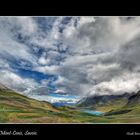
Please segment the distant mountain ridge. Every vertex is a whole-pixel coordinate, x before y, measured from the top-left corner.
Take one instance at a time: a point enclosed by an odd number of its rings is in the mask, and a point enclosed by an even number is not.
[[[0,123],[140,123],[140,91],[131,94],[127,93],[120,95],[105,95],[95,96],[84,98],[77,103],[77,106],[69,106],[59,107],[59,104],[55,104],[53,105],[45,101],[40,101],[30,98],[29,98],[14,91],[8,88],[4,85],[0,83],[0,111],[1,109],[0,116]],[[86,111],[97,111],[102,112],[101,116],[92,115],[88,113],[82,112],[83,107]]]
[[[110,101],[114,101],[115,100],[125,98],[123,99],[128,99],[131,95],[127,93],[125,93],[121,95],[100,95],[96,96],[98,95],[94,96],[90,96],[82,99],[77,103],[77,105],[82,107],[83,106],[90,106],[99,105],[103,105],[108,102]]]
[[[128,104],[135,104],[133,103],[137,104],[135,103],[140,103],[140,91],[136,92],[138,93],[133,93],[133,95],[131,95],[128,99]]]

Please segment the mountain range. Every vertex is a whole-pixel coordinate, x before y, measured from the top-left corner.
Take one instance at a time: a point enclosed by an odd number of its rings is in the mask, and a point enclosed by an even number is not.
[[[77,106],[82,107],[95,107],[95,108],[99,106],[104,106],[106,104],[110,104],[108,103],[114,102],[114,105],[116,101],[118,101],[122,100],[126,105],[135,104],[139,104],[140,102],[140,91],[139,91],[135,93],[134,92],[130,94],[131,93],[126,93],[119,95],[98,95],[97,97],[97,95],[86,97],[80,100],[77,104]]]
[[[119,95],[97,95],[85,97],[76,104],[81,107],[83,106],[84,108],[84,106],[88,107],[93,106],[91,107],[96,106],[100,106],[105,104],[109,102],[115,101],[119,99],[128,99],[130,95],[126,93],[125,94]]]
[[[125,93],[121,95],[107,95],[93,96],[85,98],[84,98],[75,105],[71,106],[58,106],[58,107],[45,101],[40,101],[27,97],[16,92],[15,91],[8,88],[4,85],[0,84],[0,123],[139,123],[140,121],[140,91],[131,94],[129,93]],[[87,113],[86,112],[90,112],[91,111],[98,111],[102,112],[102,115],[95,115]],[[83,112],[82,110],[84,109],[89,111]]]
[[[73,123],[88,122],[89,117],[91,119],[92,117],[85,113],[85,114],[82,113],[74,108],[62,107],[56,107],[51,104],[48,102],[44,101],[40,101],[27,97],[16,92],[15,91],[8,88],[2,84],[0,82],[0,123]]]

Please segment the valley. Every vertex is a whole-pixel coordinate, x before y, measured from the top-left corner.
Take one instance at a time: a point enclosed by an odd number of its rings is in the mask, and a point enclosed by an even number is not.
[[[139,123],[140,121],[140,105],[139,98],[140,92],[137,93],[130,97],[125,95],[126,96],[112,97],[114,98],[108,100],[100,96],[100,100],[97,100],[96,104],[91,104],[87,105],[87,103],[85,99],[83,103],[77,104],[73,106],[60,106],[58,107],[53,105],[48,102],[44,101],[37,101],[39,100],[29,98],[7,88],[0,88],[0,123]],[[84,102],[86,102],[86,106],[84,106]],[[103,102],[101,105],[101,101]]]

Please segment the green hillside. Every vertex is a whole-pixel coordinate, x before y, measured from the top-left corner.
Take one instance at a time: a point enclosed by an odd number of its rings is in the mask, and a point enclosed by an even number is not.
[[[0,122],[18,122],[16,123],[25,122],[39,122],[38,118],[42,117],[42,116],[46,115],[49,117],[47,118],[46,119],[46,123],[47,121],[51,122],[52,120],[52,118],[50,116],[51,113],[56,113],[59,111],[54,108],[48,103],[44,102],[40,102],[36,100],[30,99],[13,91],[9,90],[0,89]]]
[[[31,99],[27,97],[8,89],[0,89],[0,123],[140,123],[140,102],[135,98],[140,96],[137,96],[133,98],[129,98],[129,100],[123,99],[117,99],[106,103],[106,104],[97,106],[92,108],[91,109],[104,112],[104,114],[99,116],[93,115],[86,113],[80,111],[81,108],[77,107],[61,107],[57,108],[53,107],[50,103],[41,101],[38,101],[34,99]],[[133,102],[136,100],[138,102]]]
[[[85,113],[82,113],[74,108],[73,109],[71,108],[64,107],[56,108],[47,102],[40,101],[34,100],[10,90],[4,89],[0,89],[0,123],[72,123],[89,122],[89,120],[93,119],[93,116],[89,115]]]
[[[127,102],[122,102],[125,104],[121,107],[116,109],[111,108],[113,109],[111,110],[105,114],[105,116],[109,116],[111,117],[113,122],[129,123],[140,123],[140,91],[137,92],[137,93],[133,95],[128,98]],[[120,106],[118,105],[120,104],[116,105],[116,106]]]
[[[96,103],[90,105],[86,107],[89,109],[100,111],[105,113],[97,119],[94,119],[99,123],[140,123],[140,91],[136,92],[138,93],[133,93],[131,96],[131,94],[127,96],[117,97],[119,98],[110,99],[103,103],[102,101],[98,99]],[[99,103],[102,102],[102,104]],[[82,104],[84,104],[83,102]]]

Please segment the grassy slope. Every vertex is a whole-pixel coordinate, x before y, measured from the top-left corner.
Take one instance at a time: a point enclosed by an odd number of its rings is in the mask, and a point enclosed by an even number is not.
[[[92,107],[96,110],[104,112],[103,118],[104,119],[100,121],[102,122],[109,123],[140,123],[140,103],[136,102],[135,104],[135,102],[132,104],[128,104],[128,100],[126,99],[118,99],[107,103],[103,105],[99,105]]]
[[[59,108],[59,109],[54,107],[50,104],[46,102],[42,102],[32,99],[30,99],[13,91],[4,90],[0,89],[0,123],[75,123],[86,122],[90,122],[90,120],[93,120],[94,116],[88,115],[89,114],[78,112],[80,111],[73,110],[69,108]]]
[[[111,121],[111,122],[120,123],[140,123],[140,103],[135,103],[133,104],[127,104],[119,108],[113,110],[113,109],[105,114],[105,117],[109,117]]]
[[[111,101],[110,101],[102,105],[95,105],[89,108],[91,109],[104,112],[104,115],[99,118],[96,119],[96,117],[93,121],[94,123],[95,119],[98,123],[140,123],[140,102],[135,102],[132,104],[128,104],[128,100],[124,98],[120,99],[118,99]]]
[[[36,101],[37,100],[30,99],[24,96],[19,94],[12,91],[2,90],[0,90],[0,122],[31,122],[29,121],[37,122],[40,120],[36,119],[42,117],[42,115],[47,114],[49,115],[50,112],[55,113],[59,112],[48,103]],[[49,116],[48,118],[48,121],[51,121],[51,118]],[[33,120],[30,120],[31,119]]]
[[[50,104],[46,102],[42,102],[32,99],[30,99],[13,91],[4,90],[0,90],[0,123],[132,123],[130,122],[136,123],[140,122],[140,105],[139,103],[126,105],[127,101],[123,99],[124,100],[118,100],[111,102],[109,102],[103,106],[96,106],[96,110],[105,112],[105,115],[99,116],[90,115],[85,113],[80,112],[77,108],[73,107],[65,107],[55,108]]]

